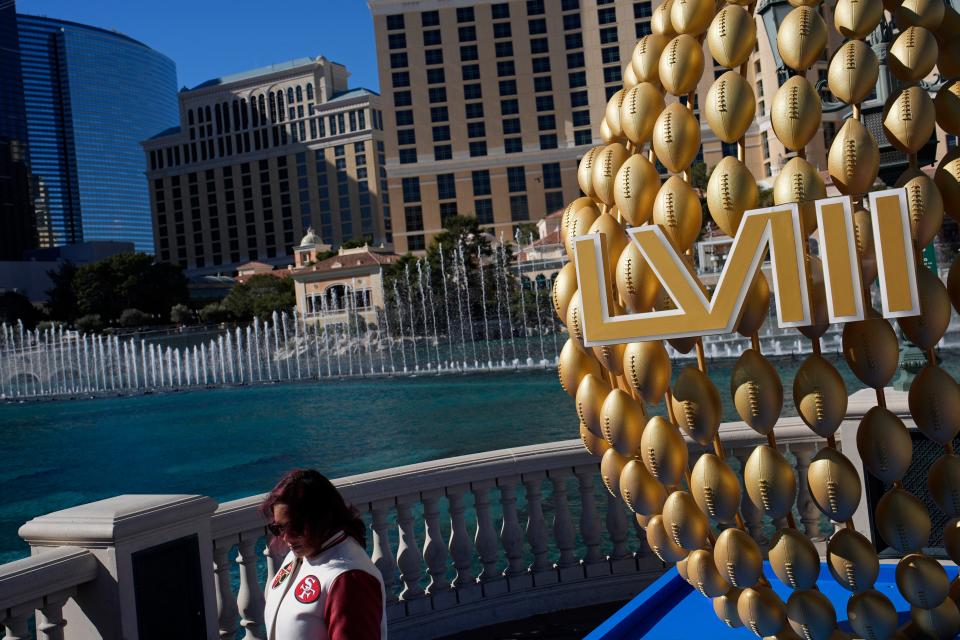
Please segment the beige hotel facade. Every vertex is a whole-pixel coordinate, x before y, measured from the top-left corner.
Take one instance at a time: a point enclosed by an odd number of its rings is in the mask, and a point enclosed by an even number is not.
[[[156,256],[160,260],[181,265],[193,274],[232,273],[238,265],[253,261],[281,265],[293,263],[292,250],[312,226],[323,242],[337,246],[348,240],[366,239],[377,245],[391,242],[390,216],[383,195],[386,189],[383,120],[379,95],[367,89],[349,89],[347,68],[320,57],[301,59],[212,80],[179,94],[181,126],[143,142],[153,217]]]
[[[449,214],[475,214],[483,226],[508,236],[515,224],[539,219],[580,195],[575,173],[579,158],[593,145],[602,144],[599,131],[608,98],[622,86],[622,75],[638,39],[649,32],[654,2],[647,0],[517,0],[506,2],[443,0],[368,0],[374,22],[384,118],[387,171],[395,249],[399,253],[423,250]],[[772,131],[768,114],[778,82],[773,54],[760,17],[756,17],[759,43],[748,64],[748,79],[757,94],[757,119],[747,135],[746,163],[756,178],[769,183],[788,158]],[[808,159],[826,170],[826,151],[842,120],[840,113],[824,113],[823,134],[808,146]],[[713,135],[703,121],[701,160],[710,168],[725,154],[736,153]],[[832,28],[826,53],[806,76],[813,82],[826,79],[829,57],[842,41]],[[713,79],[728,70],[715,63],[705,48],[706,68],[698,90],[697,103],[704,101]],[[832,9],[820,6],[828,25],[832,25]]]

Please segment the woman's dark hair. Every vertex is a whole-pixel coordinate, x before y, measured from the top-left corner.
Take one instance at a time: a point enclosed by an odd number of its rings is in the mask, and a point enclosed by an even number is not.
[[[328,479],[317,471],[310,469],[296,469],[287,473],[266,497],[260,507],[261,514],[269,521],[273,519],[273,507],[277,504],[283,504],[288,508],[291,529],[307,537],[317,547],[336,532],[342,530],[364,547],[366,526],[356,509],[346,503],[338,491]]]

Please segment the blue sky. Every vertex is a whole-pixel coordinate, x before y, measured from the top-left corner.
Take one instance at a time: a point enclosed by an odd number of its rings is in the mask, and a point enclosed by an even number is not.
[[[323,55],[346,66],[351,73],[350,87],[364,86],[379,92],[372,20],[365,0],[289,0],[276,2],[257,0],[17,0],[17,12],[69,20],[118,31],[141,41],[172,59],[176,62],[179,86],[194,86],[211,78],[301,57]]]

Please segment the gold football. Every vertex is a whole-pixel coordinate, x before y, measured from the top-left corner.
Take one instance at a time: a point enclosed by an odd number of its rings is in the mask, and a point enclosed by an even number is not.
[[[595,208],[595,204],[593,199],[585,196],[581,196],[572,201],[564,208],[560,224],[560,230],[562,238],[565,241],[568,228],[575,214],[581,209],[587,207]]]
[[[624,467],[630,459],[620,455],[615,449],[611,447],[602,455],[600,466],[600,472],[603,483],[609,492],[616,497],[620,497],[620,475]]]
[[[631,62],[627,62],[622,71],[623,79],[623,86],[625,91],[628,91],[639,83]]]
[[[800,6],[792,10],[783,20],[779,27],[777,34],[777,46],[784,63],[795,71],[806,72],[820,56],[826,45],[827,39],[826,25],[816,9],[805,6]]]
[[[586,234],[593,223],[601,214],[594,205],[577,210],[571,217],[564,238],[564,242],[568,257],[570,261],[574,261],[574,241],[576,237]]]
[[[581,159],[578,166],[578,172],[577,176],[580,189],[587,197],[594,197],[593,176],[593,170],[594,162],[597,156],[606,146],[600,146],[594,147],[587,151]]]
[[[835,532],[827,545],[827,565],[835,581],[847,590],[857,593],[871,588],[875,582],[879,573],[879,559],[873,545],[866,537],[854,530],[844,528]]]
[[[927,479],[930,494],[940,509],[950,518],[960,516],[960,456],[953,454],[943,454],[930,468]]]
[[[898,589],[903,596],[911,605],[925,609],[930,609],[940,604],[949,595],[949,581],[946,573],[941,564],[929,556],[921,554],[911,554],[902,558],[898,563],[895,574],[895,578]]]
[[[947,288],[951,303],[958,313],[960,313],[960,260],[955,259],[948,275]]]
[[[621,254],[629,241],[621,225],[614,216],[609,213],[603,213],[592,223],[587,232],[589,234],[601,234],[605,240],[606,259],[610,275],[614,274]]]
[[[954,80],[938,90],[934,103],[937,124],[945,131],[954,135],[960,135],[960,80]]]
[[[776,205],[793,202],[798,204],[802,222],[803,232],[809,235],[816,227],[816,220],[815,201],[826,197],[826,190],[824,182],[817,169],[804,158],[794,157],[788,161],[774,181],[774,201]]]
[[[664,503],[662,512],[664,527],[671,538],[677,545],[689,551],[700,549],[706,541],[709,525],[706,515],[699,508],[694,499],[688,492],[679,490],[670,494]],[[692,573],[689,562],[687,571]]]
[[[660,85],[659,74],[659,60],[662,52],[670,40],[668,36],[657,34],[649,34],[642,37],[635,46],[631,60],[631,65],[635,75],[640,83],[648,82],[656,85]]]
[[[723,579],[732,586],[741,589],[749,588],[755,585],[762,575],[763,563],[763,555],[758,545],[750,535],[734,526],[723,531],[716,539],[713,555],[716,567]]]
[[[795,151],[800,150],[821,130],[821,106],[820,99],[811,83],[802,76],[793,76],[778,89],[774,97],[771,109],[771,123],[778,139],[788,148]]]
[[[744,482],[748,495],[756,507],[775,520],[785,516],[793,507],[797,490],[796,479],[792,467],[782,454],[768,445],[758,445],[750,455],[743,469]]]
[[[887,61],[891,71],[897,78],[906,83],[919,81],[926,77],[933,69],[936,64],[938,55],[938,47],[934,34],[922,27],[912,26],[903,30],[890,47],[888,52]]]
[[[888,598],[875,589],[868,589],[850,597],[847,606],[848,620],[855,633],[867,640],[881,640],[895,636],[899,623],[897,612],[895,608]]]
[[[887,485],[902,478],[909,466],[912,458],[912,440],[905,425],[895,414],[882,407],[872,407],[862,418],[857,430],[857,448],[864,466],[878,479]]]
[[[673,414],[679,425],[687,435],[700,444],[706,445],[711,443],[718,430],[722,416],[722,402],[719,392],[709,377],[695,366],[690,365],[682,370],[673,386],[672,403]]]
[[[621,123],[621,109],[626,92],[622,89],[614,93],[608,101],[605,112],[605,120],[613,136],[620,137],[624,135]]]
[[[935,183],[939,190],[943,200],[946,213],[955,220],[960,221],[960,148],[951,151],[944,156],[937,168],[934,178]]]
[[[575,338],[571,338],[566,341],[558,359],[558,377],[564,390],[572,397],[576,397],[580,383],[586,375],[591,374],[598,378],[602,378],[603,370],[592,354],[585,351],[577,344]]]
[[[701,44],[695,37],[687,34],[682,34],[675,37],[667,44],[660,57],[659,64],[659,80],[668,92],[677,96],[689,94],[695,89],[704,70],[704,57]],[[679,1],[674,0],[674,4]]]
[[[673,0],[665,0],[661,4],[655,7],[650,22],[651,32],[656,35],[662,35],[671,38],[677,34],[672,24],[671,15]]]
[[[736,475],[728,465],[716,455],[711,453],[705,453],[700,456],[691,472],[691,492],[699,507],[710,517],[719,522],[733,522],[740,506],[741,494],[740,484]]]
[[[584,376],[578,388],[575,398],[575,404],[578,417],[594,435],[603,438],[603,433],[600,426],[601,422],[601,412],[603,404],[611,390],[610,386],[599,377],[591,373]]]
[[[713,58],[723,66],[732,69],[738,67],[749,58],[756,42],[756,25],[752,17],[745,8],[734,4],[729,4],[721,9],[714,18],[708,30],[707,39],[708,48]]]
[[[917,427],[929,438],[942,445],[952,442],[960,429],[960,393],[958,393],[956,383],[948,373],[938,366],[926,364],[912,381],[908,394],[908,405]]]
[[[667,495],[663,485],[656,480],[639,460],[631,459],[626,464],[621,471],[619,481],[620,495],[631,511],[648,516],[660,513]]]
[[[898,322],[906,337],[918,347],[923,350],[928,350],[937,345],[946,332],[951,318],[951,307],[949,295],[940,278],[925,267],[920,267],[917,271],[917,287],[920,304],[921,315],[899,318]]]
[[[718,571],[714,561],[713,553],[704,549],[698,549],[691,552],[687,559],[687,566],[688,582],[704,596],[710,598],[718,597],[728,592],[731,586],[724,579]],[[681,1],[675,0],[675,3]]]
[[[853,104],[861,102],[869,95],[876,85],[879,72],[879,64],[876,56],[871,47],[861,40],[849,40],[840,47],[831,60],[828,71],[828,88],[838,99],[848,104]]]
[[[724,142],[733,143],[739,140],[753,123],[756,102],[756,98],[747,80],[736,71],[728,71],[715,80],[708,91],[704,113],[711,130]]]
[[[561,320],[565,321],[570,300],[578,288],[577,276],[574,262],[567,262],[560,270],[554,282],[551,293],[551,297],[556,314]]]
[[[653,204],[660,187],[660,180],[659,175],[654,165],[642,155],[637,154],[629,157],[621,166],[616,177],[614,191],[614,197],[617,208],[629,226],[639,226],[649,221],[652,215]],[[653,120],[650,122],[652,131]]]
[[[622,144],[614,143],[607,146],[596,155],[592,167],[592,179],[594,190],[594,197],[609,206],[615,204],[614,195],[615,180],[617,173],[630,154]]]
[[[731,588],[726,594],[713,598],[713,606],[716,616],[730,628],[736,628],[744,626],[737,611],[737,603],[742,590],[734,588]]]
[[[881,0],[838,0],[834,12],[834,22],[836,30],[846,38],[862,40],[876,28],[883,16],[883,4]]]
[[[691,247],[698,236],[702,225],[702,208],[697,194],[689,184],[677,176],[671,176],[660,188],[654,200],[652,219],[653,223],[659,225],[677,248],[683,251]]]
[[[758,190],[755,178],[746,166],[734,156],[725,156],[714,168],[709,178],[707,188],[707,205],[712,218],[724,233],[731,237],[735,236],[744,212],[757,207],[758,200]]]
[[[584,330],[582,312],[581,294],[578,289],[571,297],[570,303],[568,305],[567,315],[565,319],[565,323],[571,338],[576,346],[587,353],[593,351],[584,345]]]
[[[956,563],[960,558],[960,518],[953,518],[944,525],[943,534],[944,548],[950,558]]]
[[[842,453],[830,447],[825,447],[818,452],[811,462],[807,472],[809,492],[817,507],[828,517],[837,522],[844,522],[851,518],[859,505],[862,487],[857,470],[849,460]]]
[[[904,0],[893,13],[897,24],[902,29],[912,26],[920,26],[930,30],[936,30],[940,25],[945,13],[944,3],[937,0]]]
[[[831,638],[836,624],[836,613],[829,599],[819,591],[814,589],[796,591],[791,594],[786,604],[787,618],[790,625],[799,636],[807,640],[827,640]]]
[[[647,421],[642,405],[621,389],[613,389],[608,395],[601,408],[600,426],[603,438],[625,457],[634,457],[639,455],[641,436]]]
[[[593,352],[600,364],[614,375],[619,376],[623,374],[622,367],[622,359],[624,348],[624,344],[611,344],[592,347]]]
[[[932,100],[924,89],[917,86],[911,86],[900,90],[886,101],[883,113],[883,127],[889,141],[896,147],[905,153],[915,153],[928,142],[934,131],[935,123],[935,112]]]
[[[828,170],[834,184],[842,194],[860,194],[868,192],[876,179],[878,172],[880,158],[878,144],[869,131],[859,120],[851,118],[846,120],[831,144],[828,156]]]
[[[623,132],[627,139],[639,146],[650,140],[656,119],[665,107],[665,102],[662,92],[653,84],[647,81],[639,83],[626,92],[621,106],[620,121]]]
[[[878,389],[883,387],[891,380],[899,365],[899,342],[896,334],[889,322],[881,317],[876,317],[845,324],[843,328],[842,341],[842,350],[847,363],[855,375],[870,388]]]
[[[885,493],[878,502],[875,509],[875,523],[881,537],[893,548],[902,553],[909,553],[920,550],[928,544],[931,528],[931,520],[923,503],[916,497],[902,488],[894,487]]]
[[[661,416],[654,416],[648,422],[643,432],[641,440],[641,452],[643,461],[650,473],[659,481],[667,487],[677,486],[687,467],[688,455],[686,443],[680,434],[679,429]]]
[[[793,395],[794,403],[801,418],[815,433],[825,438],[833,435],[846,415],[848,395],[842,376],[826,359],[819,355],[809,355],[795,375],[793,386]]]
[[[778,531],[771,540],[768,554],[771,567],[776,575],[783,583],[796,590],[801,590],[813,588],[819,576],[820,568],[820,559],[816,548],[806,535],[795,529],[789,529],[785,528]]]
[[[688,552],[684,549],[676,544],[668,534],[664,527],[662,515],[657,514],[648,520],[645,532],[647,544],[660,559],[665,563],[674,563],[686,557]]]
[[[622,252],[616,268],[615,275],[617,290],[625,305],[629,310],[636,313],[649,311],[653,305],[660,287],[658,279],[643,257],[638,247],[632,242],[628,242]]]
[[[738,599],[738,613],[741,620],[754,634],[763,638],[778,635],[786,625],[786,609],[784,604],[776,594],[768,587],[759,586],[743,590]]]
[[[801,333],[812,340],[821,337],[830,326],[827,309],[825,285],[823,275],[822,264],[819,258],[808,254],[806,259],[809,275],[808,283],[810,298],[812,321],[811,325],[797,327]]]
[[[757,333],[769,315],[770,309],[770,294],[769,285],[762,271],[758,269],[745,298],[737,325],[737,332],[746,337],[750,337]]]
[[[770,433],[779,417],[783,406],[783,388],[778,373],[771,363],[754,349],[746,349],[738,359],[731,374],[731,393],[737,413],[746,424],[762,435]]]
[[[715,4],[714,0],[673,0],[671,8],[671,23],[677,33],[697,36],[706,30],[714,16],[714,10]]]
[[[659,403],[666,393],[671,377],[672,367],[667,351],[661,341],[641,341],[627,344],[624,353],[624,360],[623,367],[626,380],[636,391],[645,402],[652,404]]]
[[[588,429],[584,423],[579,422],[579,432],[581,440],[586,450],[593,455],[597,457],[602,457],[605,452],[611,447],[605,440],[596,436]]]
[[[910,220],[912,237],[918,246],[924,247],[931,242],[940,230],[944,215],[944,203],[939,190],[933,180],[921,170],[908,168],[898,179],[895,186],[904,188],[906,192],[906,198]]]
[[[960,39],[955,35],[950,38],[945,40],[941,38],[937,66],[938,71],[946,78],[957,78],[960,74]]]
[[[960,612],[956,603],[951,599],[947,598],[935,607],[928,609],[916,607],[911,607],[911,619],[918,631],[926,637],[941,638],[954,638],[960,630]]]
[[[679,173],[687,168],[695,157],[700,146],[700,126],[693,114],[683,105],[679,103],[672,103],[663,110],[658,117],[654,127],[652,138],[652,145],[657,157],[666,168],[674,173]]]

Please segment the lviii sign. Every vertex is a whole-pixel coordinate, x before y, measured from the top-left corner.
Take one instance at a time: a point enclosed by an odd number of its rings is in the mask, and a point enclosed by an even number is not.
[[[659,226],[653,225],[631,228],[627,232],[677,308],[616,315],[612,276],[605,255],[605,239],[600,233],[578,237],[574,240],[577,276],[582,305],[584,343],[588,346],[726,333],[735,330],[748,290],[768,250],[770,254],[773,290],[780,328],[798,327],[812,324],[811,302],[800,214],[796,203],[745,212],[712,297]],[[869,199],[883,315],[888,318],[920,315],[920,309],[905,189],[894,189],[870,193]],[[863,283],[854,234],[853,209],[848,195],[815,202],[829,322],[844,323],[865,319]]]

